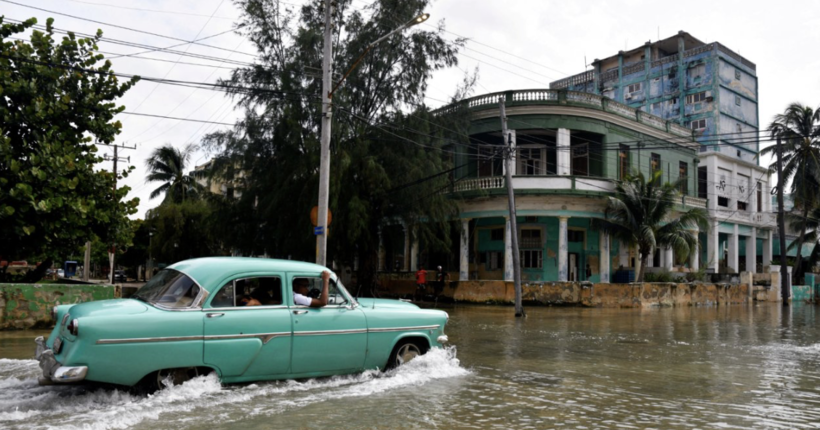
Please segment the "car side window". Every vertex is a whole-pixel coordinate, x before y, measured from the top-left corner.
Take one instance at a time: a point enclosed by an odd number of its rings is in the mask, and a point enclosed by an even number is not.
[[[298,276],[293,278],[293,284],[294,286],[300,283],[307,283],[308,287],[308,292],[307,296],[311,298],[320,298],[322,287],[322,279],[319,277],[310,277]],[[333,280],[329,281],[328,300],[327,306],[342,305],[346,304],[347,300],[345,296],[341,291]]]
[[[268,306],[281,305],[283,302],[282,297],[282,285],[281,278],[277,277],[251,277],[233,280],[227,283],[218,291],[211,303],[211,307],[230,307],[253,306]]]

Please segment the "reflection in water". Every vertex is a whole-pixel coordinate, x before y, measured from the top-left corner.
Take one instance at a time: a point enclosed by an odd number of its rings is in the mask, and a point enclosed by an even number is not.
[[[784,309],[776,304],[748,306],[642,309],[527,308],[527,319],[515,319],[512,308],[463,306],[447,309],[451,316],[447,331],[456,348],[433,352],[387,374],[376,372],[298,382],[290,381],[221,387],[215,377],[203,377],[145,398],[114,390],[91,390],[81,387],[37,387],[38,368],[30,358],[35,333],[0,332],[0,375],[0,428],[228,428],[499,428],[717,428],[815,428],[820,419],[820,334],[815,306],[798,305]]]

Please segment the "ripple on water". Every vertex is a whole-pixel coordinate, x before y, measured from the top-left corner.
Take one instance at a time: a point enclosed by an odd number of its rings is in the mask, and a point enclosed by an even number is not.
[[[444,350],[435,349],[396,369],[387,372],[367,371],[358,374],[300,381],[279,381],[222,387],[215,375],[200,376],[179,386],[170,387],[148,396],[138,396],[122,390],[110,389],[90,389],[80,386],[54,386],[40,387],[37,382],[40,371],[36,361],[0,359],[0,428],[50,429],[55,428],[80,429],[118,429],[138,426],[152,428],[160,425],[165,428],[181,428],[203,425],[203,417],[207,417],[207,425],[222,425],[255,417],[273,417],[284,412],[332,400],[388,395],[396,390],[423,385],[438,380],[469,375],[470,371],[462,367],[455,355],[455,347]]]

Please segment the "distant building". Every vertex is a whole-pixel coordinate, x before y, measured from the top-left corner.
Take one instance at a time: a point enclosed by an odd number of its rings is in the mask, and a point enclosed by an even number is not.
[[[695,139],[701,143],[700,152],[715,152],[755,164],[760,163],[756,156],[760,149],[756,133],[759,129],[758,104],[758,83],[755,64],[718,42],[706,43],[681,30],[677,35],[655,42],[646,42],[643,46],[608,57],[602,60],[597,59],[592,62],[593,69],[552,83],[549,89],[563,89],[597,94],[691,129]]]
[[[237,185],[244,179],[244,174],[240,172],[237,178],[232,181],[226,181],[206,176],[197,175],[197,182],[210,192],[216,194],[228,197],[237,198],[241,197],[241,186]],[[195,166],[194,172],[199,172],[207,170],[213,166],[214,160],[210,160],[203,164]]]

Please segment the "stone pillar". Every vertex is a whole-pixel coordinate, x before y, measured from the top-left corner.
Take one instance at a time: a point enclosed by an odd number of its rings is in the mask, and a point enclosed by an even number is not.
[[[696,249],[692,252],[690,252],[689,261],[690,271],[697,271],[699,268],[699,259],[702,248],[699,239],[699,230],[696,229],[691,231],[698,240],[698,245]]]
[[[734,223],[733,233],[730,235],[727,247],[728,247],[728,259],[727,264],[730,268],[736,272],[739,272],[739,258],[739,244],[738,225]]]
[[[419,245],[418,232],[418,227],[414,227],[412,231],[413,232],[413,236],[411,244],[410,265],[410,271],[415,272],[418,270]]]
[[[510,282],[514,281],[513,261],[512,248],[512,240],[511,240],[513,232],[511,232],[511,223],[509,217],[505,217],[505,249],[504,272],[504,281]]]
[[[672,247],[668,247],[664,249],[662,249],[663,269],[670,271],[674,268],[674,255]]]
[[[599,241],[600,239],[599,248],[600,250],[599,265],[600,283],[610,283],[610,242],[609,235],[601,231],[599,234]]]
[[[719,251],[719,225],[717,219],[713,219],[711,222],[710,230],[707,237],[708,254],[709,258],[707,269],[711,269],[714,273],[718,273],[719,262],[720,258]]]
[[[558,237],[559,241],[558,260],[558,281],[567,282],[569,270],[568,265],[569,262],[568,257],[568,217],[562,217],[558,217],[559,221],[559,230]]]
[[[470,219],[462,219],[462,225],[460,239],[460,253],[459,276],[459,281],[465,281],[469,280],[469,225]]]
[[[570,131],[570,129],[558,128],[556,152],[557,156],[557,174],[561,176],[567,176],[571,175]]]
[[[405,222],[402,224],[404,231],[404,255],[402,267],[402,271],[409,271],[409,264],[411,249],[411,238],[410,229]]]
[[[756,227],[751,227],[751,235],[746,238],[746,271],[753,273],[756,273],[756,243],[757,239],[756,234]]]
[[[772,230],[764,230],[763,236],[762,249],[762,265],[766,268],[771,266],[772,254],[772,246],[773,242],[772,237],[773,235]]]
[[[379,243],[378,246],[378,271],[386,271],[385,257],[386,259],[386,253],[384,245],[384,236],[382,227],[380,226],[378,230]]]

